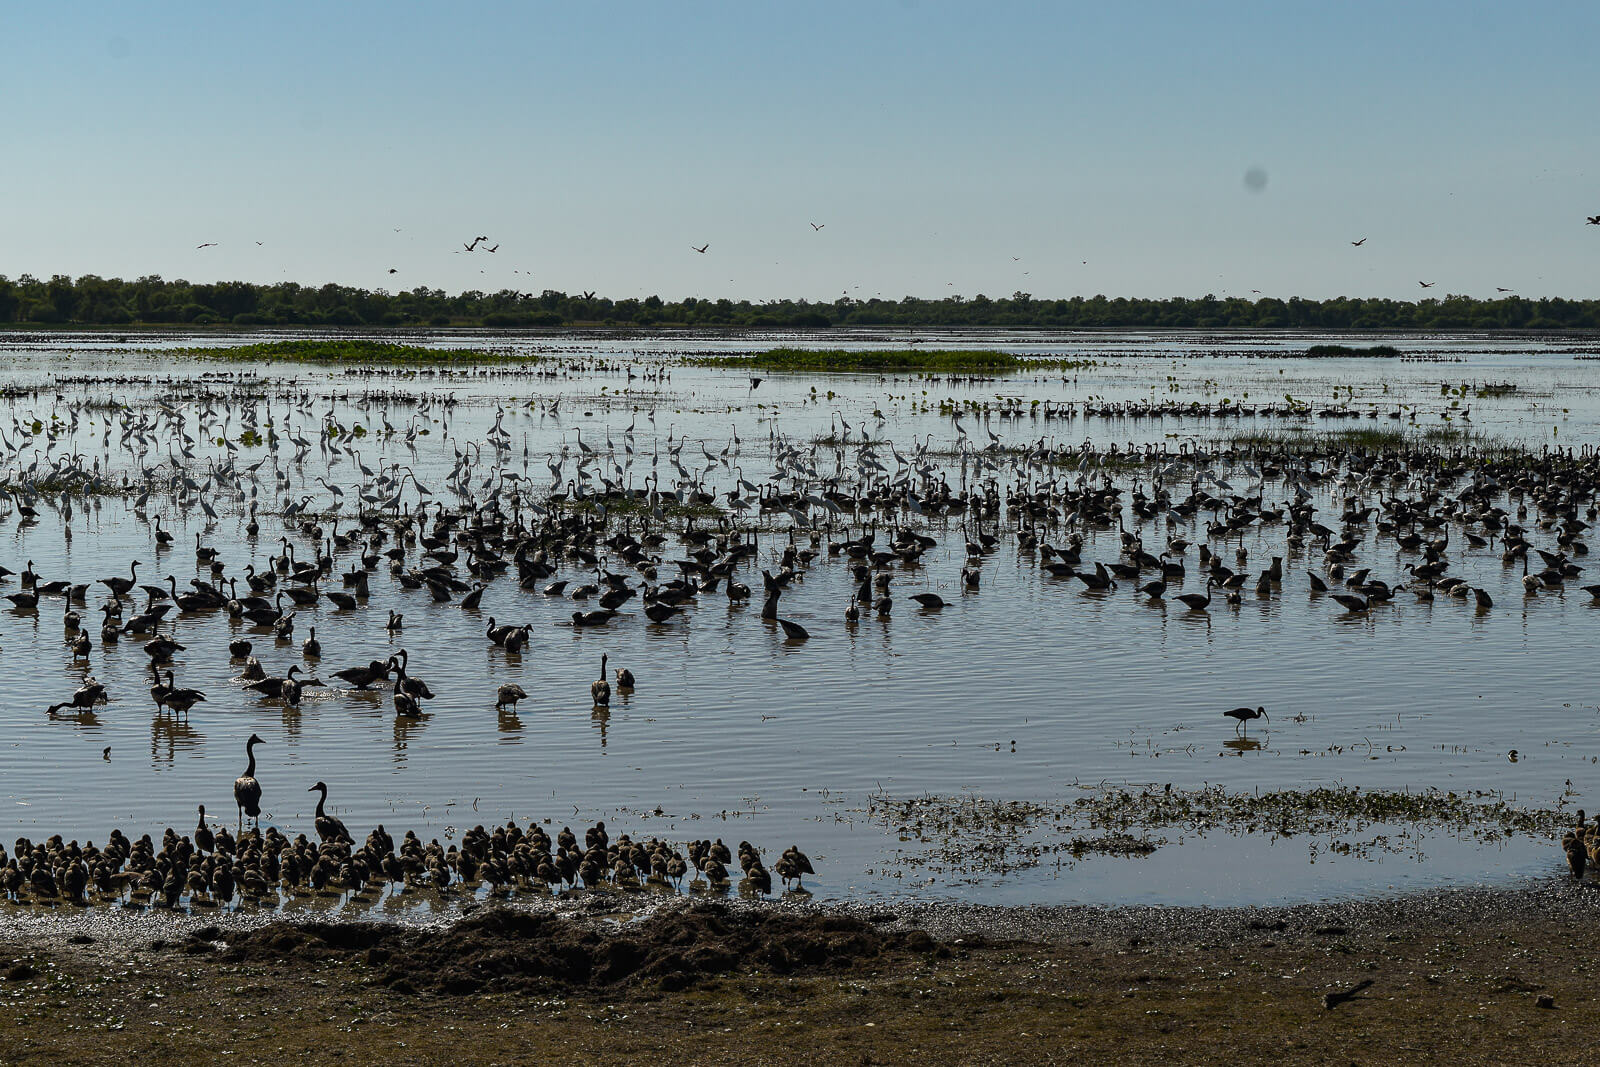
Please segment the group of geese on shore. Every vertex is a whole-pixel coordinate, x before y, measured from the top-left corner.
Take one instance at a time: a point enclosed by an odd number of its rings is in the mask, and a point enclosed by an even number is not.
[[[235,833],[207,822],[205,805],[199,805],[198,826],[187,836],[166,828],[159,845],[147,834],[134,841],[114,827],[103,847],[55,836],[41,842],[19,837],[10,854],[0,845],[0,896],[12,903],[180,907],[271,906],[308,895],[370,905],[383,895],[434,892],[446,898],[480,893],[501,897],[517,891],[546,896],[586,890],[679,892],[688,876],[691,892],[721,894],[736,889],[743,896],[771,895],[775,873],[787,893],[808,895],[802,879],[815,871],[809,858],[795,846],[784,851],[769,872],[758,847],[741,840],[736,853],[720,840],[690,840],[681,847],[655,837],[639,842],[624,833],[612,839],[603,820],[585,830],[581,845],[572,828],[563,826],[554,840],[537,820],[522,828],[512,821],[491,830],[477,824],[447,847],[407,830],[398,845],[380,823],[358,845],[342,821],[324,810],[328,787],[320,781],[308,790],[319,793],[312,840],[302,833],[290,838],[273,825]],[[259,805],[260,785],[254,776],[256,736],[251,736],[249,768],[234,784],[242,807]]]

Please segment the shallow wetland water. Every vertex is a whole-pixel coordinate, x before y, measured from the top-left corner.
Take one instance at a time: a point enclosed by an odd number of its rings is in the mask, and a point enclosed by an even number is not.
[[[475,610],[404,588],[379,566],[361,608],[301,607],[289,642],[217,612],[166,620],[178,682],[207,694],[184,720],[153,716],[144,639],[100,647],[97,584],[79,610],[96,641],[87,666],[111,696],[91,713],[47,715],[85,676],[63,639],[61,597],[0,615],[0,838],[189,832],[197,803],[230,827],[246,736],[256,733],[265,822],[309,835],[317,780],[358,839],[375,824],[452,844],[472,825],[534,819],[581,829],[598,819],[635,837],[751,839],[770,855],[798,843],[818,869],[805,883],[819,900],[944,899],[1019,904],[1272,904],[1471,884],[1504,885],[1561,868],[1555,813],[1583,806],[1600,767],[1600,706],[1589,683],[1600,605],[1581,585],[1525,596],[1521,571],[1450,524],[1449,570],[1488,592],[1494,605],[1402,592],[1382,608],[1352,614],[1309,586],[1326,569],[1320,547],[1287,547],[1282,522],[1206,540],[1211,513],[1123,520],[1157,554],[1170,536],[1188,539],[1185,583],[1153,603],[1130,580],[1102,593],[1047,573],[1039,550],[1018,544],[1015,519],[807,506],[818,555],[784,594],[779,613],[811,633],[798,643],[760,616],[761,568],[776,571],[797,520],[789,511],[729,507],[730,488],[751,501],[800,467],[809,494],[912,468],[919,484],[957,489],[1110,477],[1125,493],[1229,488],[1282,506],[1296,490],[1231,443],[1373,429],[1399,431],[1443,449],[1578,448],[1600,444],[1600,374],[1589,339],[1383,337],[1413,359],[1288,359],[1319,337],[919,336],[930,347],[996,347],[1042,362],[1005,375],[758,374],[694,361],[772,346],[774,338],[429,335],[418,342],[539,356],[539,361],[455,370],[197,362],[169,353],[188,337],[5,336],[0,425],[13,449],[11,486],[72,455],[127,492],[33,494],[34,519],[0,507],[0,565],[78,584],[125,573],[137,558],[140,583],[210,576],[195,537],[238,579],[282,551],[282,500],[302,501],[330,533],[356,530],[357,496],[393,464],[407,469],[403,505],[517,494],[575,493],[582,470],[634,489],[695,483],[719,494],[695,524],[746,527],[758,550],[734,575],[756,591],[750,602],[704,592],[666,624],[648,622],[636,597],[606,627],[572,628],[571,612],[595,606],[517,586],[515,570],[490,582]],[[916,566],[893,567],[892,613],[844,620],[855,587],[846,558],[825,548],[874,526],[881,545],[903,525],[937,541]],[[397,721],[386,692],[352,692],[331,674],[402,649],[437,695],[420,720]],[[243,689],[226,645],[244,635],[270,675],[296,665],[326,682],[292,708]],[[1238,605],[1188,611],[1174,594],[1204,592],[1194,557],[1201,542],[1253,576]],[[1319,520],[1335,528],[1344,503],[1423,492],[1425,474],[1374,488],[1336,472],[1308,489]],[[1368,528],[1348,567],[1398,585],[1422,558]],[[596,713],[587,694],[603,653],[638,676],[637,690]],[[1081,528],[1084,567],[1121,558],[1118,526]],[[529,647],[511,655],[484,639],[489,620],[532,625]],[[962,588],[968,538],[996,536],[975,591]],[[1291,792],[1313,812],[1227,803],[1228,795]],[[282,436],[276,448],[240,440],[249,407]],[[684,559],[683,517],[668,517],[662,560]],[[1241,736],[1221,712],[1244,704],[1270,711]],[[644,534],[645,513],[612,507],[607,529]],[[903,337],[815,338],[829,347],[889,348]],[[1282,587],[1257,597],[1252,578],[1280,555]],[[495,710],[495,688],[511,682],[528,692],[512,714]],[[1183,455],[1150,464],[1106,456],[1155,447]],[[568,558],[551,580],[594,581],[594,568]],[[338,549],[328,591],[359,562],[357,549]],[[1535,515],[1524,522],[1536,547],[1557,548]],[[307,661],[300,646],[314,624],[323,654]],[[952,602],[936,613],[910,599],[926,591]],[[1070,529],[1039,527],[1039,540],[1060,545]],[[385,632],[389,610],[404,613],[404,630]],[[245,534],[253,497],[261,531]],[[175,540],[157,549],[155,519]],[[125,438],[129,416],[151,428]]]

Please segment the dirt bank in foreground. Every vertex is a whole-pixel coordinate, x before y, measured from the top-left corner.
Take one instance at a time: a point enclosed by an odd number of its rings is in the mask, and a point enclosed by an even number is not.
[[[904,912],[676,905],[634,922],[483,909],[451,925],[424,929],[373,924],[271,924],[242,930],[191,923],[153,941],[128,922],[88,927],[69,941],[72,923],[0,934],[0,1063],[120,1062],[495,1063],[657,1063],[1168,1062],[1227,1056],[1232,1062],[1597,1062],[1600,974],[1590,962],[1600,924],[1600,894],[1556,882],[1515,891],[1442,893],[1375,902],[1261,910],[1153,910],[918,908]]]

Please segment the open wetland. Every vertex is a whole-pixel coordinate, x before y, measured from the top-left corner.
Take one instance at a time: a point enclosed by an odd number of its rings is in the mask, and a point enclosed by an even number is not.
[[[497,1037],[493,1019],[536,1018],[549,1049],[658,1048],[667,1059],[734,1060],[796,1026],[817,1052],[849,1062],[1069,1058],[1119,1035],[1129,1061],[1158,1058],[1171,1034],[1222,1049],[1267,1013],[1280,1022],[1246,1057],[1321,1061],[1282,1035],[1350,1024],[1397,1055],[1463,1028],[1530,1040],[1529,1055],[1565,1062],[1563,1007],[1595,984],[1572,951],[1590,914],[1600,729],[1591,670],[1600,588],[1587,546],[1600,479],[1600,371],[1588,336],[835,332],[824,335],[564,333],[210,333],[0,334],[0,845],[0,992],[28,1009],[8,1019],[0,1057],[71,1058],[74,1036],[139,1027],[128,1049],[219,1056],[230,1039],[323,1062],[378,1034],[401,1063],[450,1048],[443,1019],[470,1020],[484,1062],[530,1055],[522,1027]]]

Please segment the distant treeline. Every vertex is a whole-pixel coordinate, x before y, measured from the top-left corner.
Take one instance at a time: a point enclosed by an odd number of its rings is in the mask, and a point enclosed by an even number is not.
[[[833,326],[1119,328],[1289,328],[1331,330],[1552,330],[1600,328],[1600,300],[1526,299],[1515,295],[1488,301],[1455,295],[1415,302],[1341,297],[1327,300],[1219,297],[1152,299],[1094,297],[1044,300],[1020,291],[1003,298],[951,296],[943,299],[858,300],[843,297],[831,303],[800,300],[760,302],[688,298],[668,302],[656,296],[620,300],[548,290],[535,294],[514,291],[449,293],[424,287],[395,293],[329,284],[314,288],[293,283],[262,285],[239,281],[204,284],[149,276],[133,280],[56,276],[44,281],[25,274],[14,281],[0,275],[0,323],[115,325],[127,324],[548,327],[561,325],[803,327]]]

